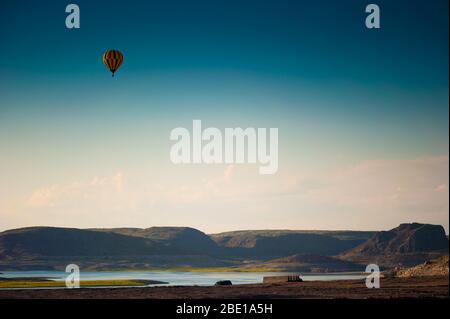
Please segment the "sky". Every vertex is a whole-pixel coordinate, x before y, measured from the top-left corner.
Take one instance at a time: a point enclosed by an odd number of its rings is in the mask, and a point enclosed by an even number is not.
[[[198,0],[186,1],[96,1],[74,0],[81,12],[81,29],[67,29],[65,25],[67,1],[23,1],[1,0],[0,10],[0,230],[37,225],[72,227],[115,227],[192,226],[208,233],[242,229],[340,229],[373,230],[389,229],[406,222],[423,222],[443,225],[448,233],[449,221],[448,2],[444,0],[426,1],[373,1],[381,8],[381,29],[366,29],[366,2],[361,0],[277,1]],[[175,165],[170,160],[170,131],[177,127],[191,128],[193,119],[200,119],[204,127],[279,128],[279,171],[273,175],[260,175],[256,164],[221,164]],[[124,53],[124,62],[113,79],[101,60],[102,53],[111,47]]]

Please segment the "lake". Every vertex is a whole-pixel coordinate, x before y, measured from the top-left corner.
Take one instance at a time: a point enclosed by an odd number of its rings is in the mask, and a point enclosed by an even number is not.
[[[100,280],[123,279],[137,279],[152,280],[168,282],[170,286],[179,285],[188,285],[209,286],[213,285],[220,280],[230,280],[234,284],[247,284],[262,283],[263,277],[268,276],[286,275],[299,273],[273,272],[180,272],[149,271],[94,271],[90,272],[80,272],[80,280]],[[27,277],[31,278],[42,277],[46,277],[58,280],[65,279],[68,273],[60,271],[5,271],[0,274],[0,277],[9,278]],[[343,280],[360,279],[365,278],[365,274],[351,274],[347,273],[343,274],[336,273],[334,274],[302,274],[302,279],[306,281],[319,280]]]

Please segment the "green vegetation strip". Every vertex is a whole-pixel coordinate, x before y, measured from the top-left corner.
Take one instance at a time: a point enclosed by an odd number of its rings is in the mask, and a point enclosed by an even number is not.
[[[41,281],[35,280],[27,280],[21,279],[19,280],[10,280],[0,281],[0,288],[53,288],[64,287],[66,286],[64,281],[57,281],[45,280]],[[156,284],[161,283],[148,280],[138,280],[119,279],[115,280],[84,280],[80,281],[80,287],[105,287],[109,286],[114,287],[139,286],[145,286],[151,284]]]

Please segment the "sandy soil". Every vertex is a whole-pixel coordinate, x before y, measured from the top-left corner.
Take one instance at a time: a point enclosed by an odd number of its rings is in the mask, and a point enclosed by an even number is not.
[[[0,291],[0,299],[29,298],[75,298],[79,299],[86,298],[139,298],[162,299],[204,299],[208,298],[219,299],[233,299],[237,298],[246,299],[287,298],[382,298],[449,298],[449,276],[441,277],[393,278],[383,278],[379,289],[367,289],[363,280],[323,282],[317,281],[313,282],[293,283],[244,285],[213,287],[200,287],[196,286],[184,287],[164,287],[97,289],[99,288],[44,290],[20,290]]]

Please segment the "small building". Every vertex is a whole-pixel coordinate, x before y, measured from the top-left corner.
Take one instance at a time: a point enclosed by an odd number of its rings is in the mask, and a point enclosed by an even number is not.
[[[287,276],[267,276],[263,278],[263,283],[279,283],[298,282],[303,282],[303,280],[300,275],[289,275]]]

